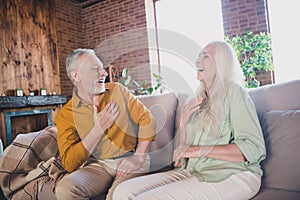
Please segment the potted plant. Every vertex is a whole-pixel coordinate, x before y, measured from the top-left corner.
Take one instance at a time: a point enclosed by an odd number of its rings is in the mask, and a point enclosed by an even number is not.
[[[251,31],[245,34],[240,36],[239,35],[233,36],[225,36],[225,40],[232,45],[236,52],[242,68],[245,78],[246,83],[246,87],[251,88],[259,86],[259,82],[256,78],[256,71],[261,70],[269,71],[274,69],[273,61],[272,57],[271,38],[269,34],[262,32],[258,34],[253,34]]]
[[[163,78],[160,74],[152,73],[153,76],[155,80],[155,83],[151,83],[146,81],[142,81],[144,82],[140,84],[138,82],[134,81],[128,73],[128,68],[124,68],[122,71],[121,75],[122,76],[118,77],[119,83],[120,83],[126,87],[135,95],[148,95],[152,94],[156,92],[163,92],[164,90],[163,82]]]

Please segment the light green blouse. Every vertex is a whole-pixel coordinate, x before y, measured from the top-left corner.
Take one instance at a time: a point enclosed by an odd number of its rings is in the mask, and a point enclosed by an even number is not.
[[[233,162],[204,157],[200,158],[191,158],[183,161],[181,170],[186,170],[197,177],[199,181],[214,182],[222,181],[231,175],[245,171],[250,171],[258,174],[262,176],[263,172],[261,168],[260,163],[266,156],[265,144],[260,124],[257,115],[255,107],[246,90],[239,85],[235,84],[231,84],[227,92],[226,98],[225,115],[225,120],[222,127],[220,127],[220,135],[213,142],[209,136],[200,131],[191,133],[187,133],[187,140],[190,138],[196,138],[193,143],[193,145],[205,145],[202,141],[211,141],[206,145],[210,145],[213,143],[217,145],[235,143],[240,149],[246,158],[247,162]]]

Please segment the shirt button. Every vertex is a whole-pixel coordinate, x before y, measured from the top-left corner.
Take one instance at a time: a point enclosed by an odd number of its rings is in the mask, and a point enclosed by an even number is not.
[[[112,146],[114,143],[115,142],[111,142]]]

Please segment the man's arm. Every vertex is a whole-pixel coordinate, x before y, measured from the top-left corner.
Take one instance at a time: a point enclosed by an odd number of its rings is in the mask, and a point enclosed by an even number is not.
[[[142,165],[144,162],[145,158],[147,155],[151,146],[152,141],[141,141],[143,142],[139,142],[135,152],[133,156],[123,159],[120,163],[117,170],[116,177],[117,179],[124,176],[129,174],[135,170],[139,169]]]
[[[156,135],[156,122],[149,109],[131,93],[124,87],[120,84],[119,90],[123,94],[124,102],[127,102],[127,107],[129,111],[130,116],[134,123],[139,126],[138,137],[138,143],[133,156],[125,158],[119,163],[116,175],[116,178],[119,178],[128,174],[140,168],[144,162],[147,155],[150,149],[152,141],[153,141]]]
[[[94,107],[94,119],[90,119],[95,122],[93,127],[85,137],[81,140],[77,132],[73,121],[74,121],[72,112],[66,112],[65,110],[70,110],[69,108],[65,108],[64,111],[58,115],[56,119],[56,123],[58,130],[58,145],[62,163],[65,169],[69,172],[73,172],[87,160],[92,153],[103,136],[106,129],[111,126],[111,125],[118,114],[118,106],[112,106],[109,103],[101,112],[97,113],[97,109]],[[72,102],[65,106],[72,106]]]
[[[98,113],[97,111],[97,107],[98,106],[94,105],[94,126],[91,130],[82,141],[83,144],[86,150],[87,155],[89,156],[91,155],[101,139],[103,137],[104,133],[114,122],[119,113],[119,110],[117,104],[113,103],[108,103],[102,111]]]

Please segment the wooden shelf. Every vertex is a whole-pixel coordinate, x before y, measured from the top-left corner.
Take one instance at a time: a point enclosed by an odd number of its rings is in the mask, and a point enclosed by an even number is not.
[[[67,98],[66,95],[47,95],[45,96],[23,96],[19,97],[15,96],[0,96],[0,109],[16,108],[27,107],[36,106],[40,106],[55,105],[64,104],[67,102]]]

